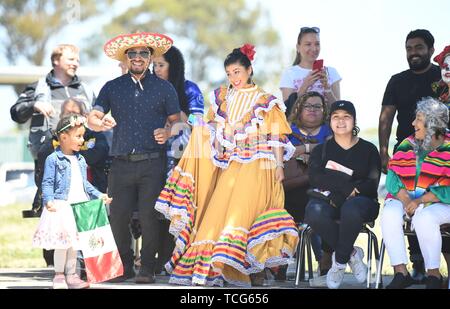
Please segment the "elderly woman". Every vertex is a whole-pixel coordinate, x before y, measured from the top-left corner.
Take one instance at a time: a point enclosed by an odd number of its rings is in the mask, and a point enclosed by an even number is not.
[[[415,130],[414,135],[407,138],[400,144],[397,151],[389,163],[386,183],[386,187],[389,193],[386,199],[381,222],[383,238],[395,272],[394,279],[386,288],[393,289],[404,288],[414,283],[411,278],[406,268],[407,258],[403,230],[404,218],[412,218],[411,224],[417,235],[427,271],[426,289],[440,288],[442,284],[442,277],[439,271],[442,242],[440,231],[440,225],[450,222],[450,135],[446,130],[449,117],[447,106],[432,98],[425,98],[417,103],[416,117],[412,124]]]

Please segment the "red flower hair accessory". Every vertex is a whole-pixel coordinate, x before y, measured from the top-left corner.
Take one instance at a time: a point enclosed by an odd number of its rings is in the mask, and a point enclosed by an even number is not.
[[[440,67],[443,67],[444,61],[446,56],[450,54],[450,45],[447,45],[442,52],[433,59],[436,63],[438,63]]]
[[[253,61],[254,57],[255,53],[256,55],[255,46],[247,43],[248,44],[244,44],[240,49],[240,50],[243,54],[247,56],[247,58],[251,61]]]

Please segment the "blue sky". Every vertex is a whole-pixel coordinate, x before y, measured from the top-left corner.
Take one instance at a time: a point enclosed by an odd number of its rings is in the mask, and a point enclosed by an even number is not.
[[[270,12],[273,25],[279,31],[281,38],[280,47],[283,53],[281,68],[285,68],[292,63],[299,29],[303,26],[318,26],[321,30],[321,40],[322,50],[319,57],[324,59],[326,65],[335,67],[343,78],[341,84],[341,97],[353,102],[357,109],[357,117],[360,127],[364,129],[376,127],[384,90],[390,76],[408,68],[404,46],[405,38],[409,31],[420,28],[430,29],[435,38],[436,55],[446,46],[450,44],[450,29],[449,24],[450,0],[380,0],[376,1],[346,0],[317,0],[313,1],[293,0],[246,0],[251,4],[260,3]],[[1,102],[0,107],[0,133],[10,130],[14,125],[9,117],[9,108],[16,99],[14,92],[7,87],[0,87]],[[81,39],[80,31],[74,25],[53,40],[55,45],[70,38],[71,43],[78,44]],[[268,86],[267,91],[272,92],[277,96],[281,96],[276,83]],[[118,8],[122,10],[128,5],[139,2],[139,0],[122,1]],[[111,67],[117,65],[103,58],[99,66]],[[98,27],[97,22],[103,19],[97,19],[88,27]],[[0,66],[5,64],[0,60]],[[255,63],[255,67],[262,64]]]

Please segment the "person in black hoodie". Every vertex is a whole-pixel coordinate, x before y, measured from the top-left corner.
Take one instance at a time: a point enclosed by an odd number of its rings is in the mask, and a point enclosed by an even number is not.
[[[364,223],[375,220],[378,215],[379,207],[377,192],[381,170],[381,160],[377,149],[373,144],[358,137],[359,129],[356,125],[356,113],[352,102],[340,100],[333,103],[330,110],[330,126],[333,132],[333,138],[315,147],[310,157],[309,173],[309,181],[314,190],[309,192],[313,197],[309,201],[305,211],[305,220],[312,228],[334,251],[332,258],[332,266],[327,275],[327,287],[337,289],[343,280],[345,270],[347,262],[359,283],[366,281],[367,267],[363,262],[363,250],[358,247],[354,247],[354,243]]]

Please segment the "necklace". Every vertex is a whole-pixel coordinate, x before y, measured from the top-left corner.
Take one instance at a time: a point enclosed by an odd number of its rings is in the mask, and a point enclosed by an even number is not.
[[[316,135],[320,132],[320,127],[321,129],[320,125],[319,127],[311,129],[310,129],[303,127],[299,128],[300,132],[307,137],[310,137]]]

